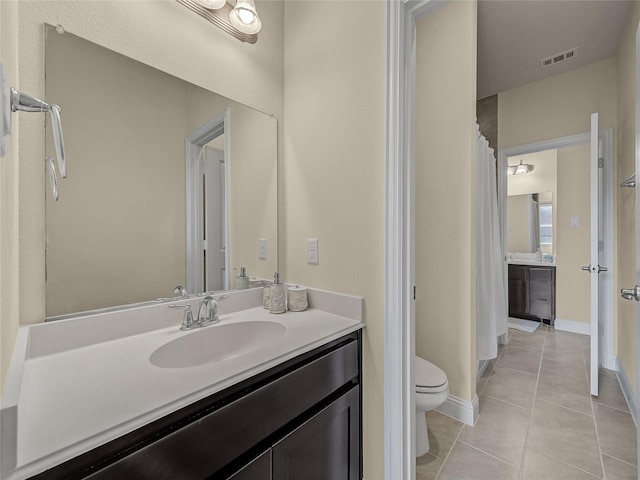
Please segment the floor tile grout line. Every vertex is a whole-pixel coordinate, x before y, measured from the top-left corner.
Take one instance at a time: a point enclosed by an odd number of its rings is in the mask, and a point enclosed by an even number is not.
[[[595,399],[592,399],[594,403],[598,405],[615,411],[621,413],[623,413],[631,415],[631,412],[628,410],[624,410],[620,408],[614,407],[610,405],[596,401]]]
[[[603,452],[602,455],[602,457],[608,457],[621,463],[623,463],[627,465],[632,467],[637,468],[637,465],[630,463],[629,462],[622,459],[618,458],[615,456],[614,455]]]
[[[494,455],[483,450],[477,446],[468,443],[461,440],[460,439],[459,443],[469,447],[500,462],[501,463],[510,467],[516,470],[520,470],[518,467]]]
[[[505,400],[492,395],[486,394],[481,395],[486,398],[490,398],[497,401],[522,410],[529,412],[532,410],[529,408],[524,407]]]
[[[600,463],[602,470],[602,478],[606,480],[606,473],[604,468],[603,453],[601,447],[597,423],[595,414],[594,403],[593,398],[591,398],[591,405],[593,416],[593,420],[597,443],[598,447]]]
[[[544,351],[547,340],[548,331],[545,327],[545,331],[542,349],[539,362],[538,369],[532,402],[532,405],[526,432],[524,445],[522,455],[519,476],[519,480],[523,480],[526,456],[528,445],[529,436],[531,429],[533,418],[537,394],[538,387],[540,378],[540,374],[542,367],[542,363],[544,355]]]
[[[593,415],[570,408],[563,405],[543,398],[539,398],[538,400],[542,402],[546,403],[552,406],[578,414],[591,418],[592,418]]]
[[[460,437],[464,429],[465,426],[464,423],[458,432],[455,439],[452,443],[452,445],[444,459],[438,471],[435,476],[434,480],[437,480],[445,466],[447,461],[459,440]]]
[[[593,474],[593,473],[584,470],[577,466],[568,463],[554,456],[544,452],[542,452],[534,448],[529,448],[538,454],[549,458],[562,464],[586,474],[596,479],[603,480],[603,478]]]

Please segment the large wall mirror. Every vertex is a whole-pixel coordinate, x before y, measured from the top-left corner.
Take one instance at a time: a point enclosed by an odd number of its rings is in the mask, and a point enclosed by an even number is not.
[[[50,317],[171,297],[176,284],[187,286],[188,293],[234,288],[239,267],[245,267],[248,275],[269,280],[278,269],[277,224],[277,119],[271,116],[181,80],[74,35],[46,25],[46,101],[61,105],[68,174],[67,179],[59,179],[60,199],[55,202],[47,189],[46,214],[46,316]],[[201,245],[200,253],[189,259],[188,244]],[[188,154],[197,167],[187,170]],[[53,153],[52,140],[47,138],[47,153]]]
[[[533,168],[529,173],[508,175],[508,184],[507,213],[508,243],[508,253],[536,253],[539,248],[541,253],[555,255],[557,251],[557,241],[558,163],[558,150],[550,149],[524,155],[513,156],[507,158],[509,166],[516,166],[520,164],[529,165]]]

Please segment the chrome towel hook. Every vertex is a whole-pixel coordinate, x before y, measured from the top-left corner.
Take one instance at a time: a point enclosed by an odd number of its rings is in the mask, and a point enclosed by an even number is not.
[[[51,127],[56,153],[59,173],[62,178],[66,178],[67,174],[64,143],[61,120],[60,107],[55,104],[49,104],[30,95],[19,91],[12,87],[8,88],[3,64],[0,61],[0,158],[6,154],[6,141],[5,137],[11,133],[11,113],[16,111],[49,113],[51,117]],[[48,167],[54,199],[58,200],[58,190],[54,164],[52,157],[46,157],[45,162]]]
[[[60,113],[60,106],[53,104],[49,104],[30,95],[18,91],[12,86],[10,90],[11,106],[11,112],[21,111],[30,112],[46,112],[50,113],[53,138],[61,177],[65,178],[67,177],[63,137]]]

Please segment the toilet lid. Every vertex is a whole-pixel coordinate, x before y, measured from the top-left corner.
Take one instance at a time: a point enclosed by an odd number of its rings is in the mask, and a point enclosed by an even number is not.
[[[428,388],[441,387],[447,383],[447,376],[440,368],[424,359],[420,357],[416,356],[414,365],[415,377],[415,381],[417,389],[424,388]]]

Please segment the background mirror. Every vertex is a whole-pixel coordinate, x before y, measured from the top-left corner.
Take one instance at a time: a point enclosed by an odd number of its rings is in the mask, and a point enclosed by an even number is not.
[[[542,253],[553,253],[553,199],[552,192],[540,192],[531,194],[509,195],[507,205],[508,233],[508,251],[520,253],[535,253],[539,247]]]
[[[68,33],[58,34],[54,27],[46,26],[46,100],[61,106],[69,178],[59,179],[60,201],[54,202],[47,187],[46,222],[46,317],[171,297],[174,285],[187,285],[186,222],[186,138],[203,125],[226,110],[228,121],[223,143],[215,142],[214,147],[225,149],[228,158],[226,204],[228,210],[226,255],[228,262],[221,273],[233,289],[238,267],[245,266],[248,275],[269,279],[277,269],[277,119]],[[258,239],[267,240],[267,259],[258,259]],[[47,138],[47,153],[53,154],[53,144]]]

